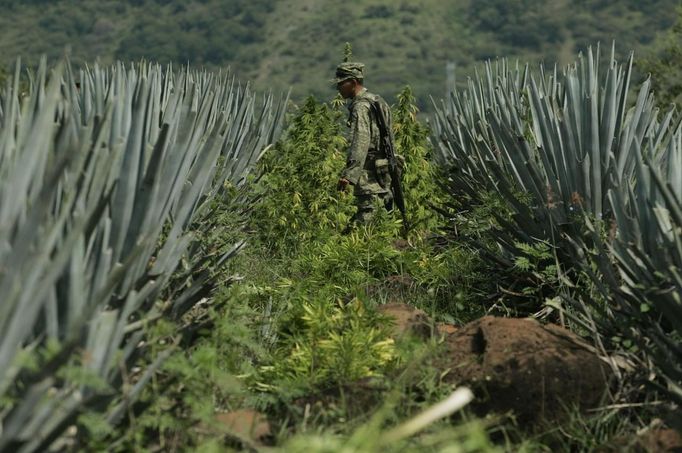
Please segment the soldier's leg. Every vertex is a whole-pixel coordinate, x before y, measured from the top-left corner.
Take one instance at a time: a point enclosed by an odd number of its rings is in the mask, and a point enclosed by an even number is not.
[[[380,200],[378,196],[374,194],[355,194],[356,210],[347,227],[343,230],[342,234],[347,234],[349,233],[360,225],[368,223],[374,216],[378,208],[380,208],[379,200]]]
[[[367,203],[364,196],[355,195],[355,212],[348,223],[348,224],[340,234],[348,234],[355,229],[360,225],[364,223],[371,218],[371,207]]]
[[[374,216],[376,212],[378,197],[374,194],[364,194],[360,195],[356,195],[356,202],[357,210],[350,223],[359,224],[363,224],[369,222]]]
[[[343,234],[347,234],[353,229],[360,225],[368,223],[377,213],[377,211],[383,208],[387,209],[388,211],[392,210],[393,204],[393,198],[391,193],[357,193],[356,191],[355,196],[356,211],[350,221],[349,225],[344,229]]]
[[[386,210],[390,212],[393,210],[394,206],[394,201],[393,196],[391,192],[387,192],[389,193],[382,194],[381,197],[384,206]]]
[[[391,190],[391,185],[392,179],[389,171],[387,159],[377,159],[375,163],[376,173],[376,180],[379,185],[385,192],[378,194],[379,198],[383,201],[383,205],[388,212],[392,211],[393,207],[393,196]]]

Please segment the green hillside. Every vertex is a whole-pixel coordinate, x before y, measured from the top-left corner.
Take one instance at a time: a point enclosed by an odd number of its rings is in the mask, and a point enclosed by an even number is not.
[[[429,0],[382,2],[371,0],[343,2],[300,0],[125,0],[121,1],[67,0],[3,0],[0,18],[0,60],[8,65],[20,54],[26,61],[35,62],[41,53],[56,59],[69,46],[74,61],[91,60],[98,57],[104,62],[145,58],[157,61],[213,67],[230,66],[243,79],[253,80],[257,88],[282,90],[292,87],[294,98],[299,100],[310,92],[326,99],[334,93],[327,84],[346,40],[353,43],[356,57],[367,64],[368,82],[373,88],[390,96],[406,84],[412,85],[422,107],[430,94],[439,97],[445,92],[445,66],[449,60],[456,64],[457,80],[464,81],[478,61],[499,56],[551,63],[572,61],[577,51],[598,42],[608,45],[615,39],[621,54],[633,49],[643,55],[656,34],[672,26],[677,0],[577,0],[459,0],[448,2]]]

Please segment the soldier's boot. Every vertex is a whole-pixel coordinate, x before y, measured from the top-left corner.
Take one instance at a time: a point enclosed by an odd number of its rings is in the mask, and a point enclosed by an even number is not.
[[[394,201],[392,193],[388,192],[382,198],[385,209],[389,212],[392,212],[394,208]]]

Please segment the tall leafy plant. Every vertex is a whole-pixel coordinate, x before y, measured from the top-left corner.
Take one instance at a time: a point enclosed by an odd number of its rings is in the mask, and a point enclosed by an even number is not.
[[[411,228],[422,232],[440,226],[441,220],[434,206],[440,206],[444,199],[444,194],[441,188],[437,183],[437,168],[432,162],[433,148],[429,142],[429,129],[418,118],[418,108],[411,88],[407,85],[397,96],[397,101],[392,110],[396,152],[404,158],[406,169],[403,173],[401,182],[405,193],[407,213]]]
[[[253,185],[255,201],[250,223],[265,247],[278,252],[295,250],[301,243],[314,238],[323,231],[342,230],[352,214],[351,195],[341,194],[336,189],[339,175],[345,164],[344,148],[346,141],[341,133],[340,112],[323,103],[319,103],[312,97],[306,100],[296,113],[282,141],[278,142],[260,161],[258,179]]]

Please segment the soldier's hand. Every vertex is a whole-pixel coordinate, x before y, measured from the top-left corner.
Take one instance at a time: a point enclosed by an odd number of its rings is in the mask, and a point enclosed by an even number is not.
[[[347,187],[350,183],[350,181],[345,178],[341,177],[343,178],[340,178],[337,185],[337,189],[340,191],[345,191]]]

